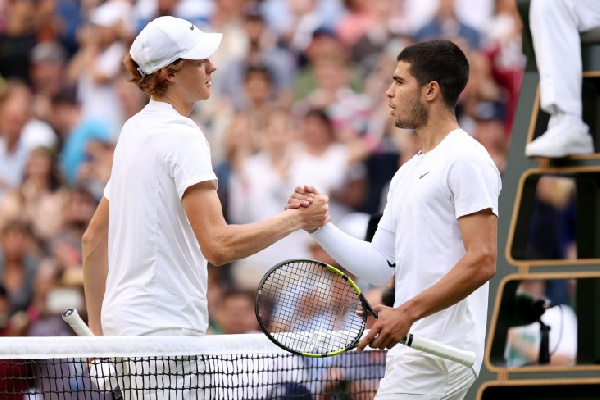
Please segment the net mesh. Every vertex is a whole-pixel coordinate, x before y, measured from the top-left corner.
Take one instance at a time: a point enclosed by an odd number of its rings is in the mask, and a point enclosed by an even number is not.
[[[52,337],[0,338],[0,399],[243,399],[372,399],[385,370],[385,351],[350,352],[327,358],[310,358],[286,353],[261,334],[191,337]]]
[[[358,311],[363,311],[363,306],[356,293],[344,278],[328,269],[322,263],[300,260],[282,264],[267,276],[260,289],[258,299],[258,311],[264,327],[277,341],[291,349],[301,353],[324,354],[351,346],[363,331],[365,317],[359,316]]]

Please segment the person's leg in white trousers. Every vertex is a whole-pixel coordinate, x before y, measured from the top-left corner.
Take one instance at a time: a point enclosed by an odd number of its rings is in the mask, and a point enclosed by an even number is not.
[[[591,137],[588,128],[581,119],[582,109],[581,100],[582,70],[580,32],[584,32],[600,26],[600,0],[532,0],[530,8],[530,24],[537,64],[540,75],[540,90],[541,108],[551,115],[548,131],[527,146],[526,154],[530,156],[561,157],[572,154],[588,154],[594,151]]]

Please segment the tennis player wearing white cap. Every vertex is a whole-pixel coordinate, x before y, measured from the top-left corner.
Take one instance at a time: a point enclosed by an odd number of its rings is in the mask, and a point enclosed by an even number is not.
[[[211,164],[209,145],[202,131],[189,117],[196,102],[210,98],[211,75],[216,69],[209,59],[219,46],[222,37],[221,33],[205,33],[186,20],[167,16],[154,19],[137,36],[123,61],[133,82],[152,97],[149,104],[124,124],[115,150],[112,173],[101,201],[83,238],[83,266],[85,295],[90,328],[97,335],[203,335],[208,325],[207,292],[207,261],[219,265],[248,256],[267,247],[295,230],[320,227],[328,218],[326,197],[315,197],[313,207],[285,211],[270,219],[246,225],[228,225],[223,217],[221,204],[217,196],[217,179]]]

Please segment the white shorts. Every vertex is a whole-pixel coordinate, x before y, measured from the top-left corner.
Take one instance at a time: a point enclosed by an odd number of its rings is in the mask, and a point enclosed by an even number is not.
[[[458,363],[411,350],[387,358],[386,375],[381,380],[378,392],[374,400],[410,400],[434,400],[461,400],[475,381],[477,376],[473,370]]]

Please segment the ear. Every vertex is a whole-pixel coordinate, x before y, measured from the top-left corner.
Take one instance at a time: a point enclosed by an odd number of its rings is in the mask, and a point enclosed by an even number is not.
[[[170,82],[172,82],[175,80],[175,76],[174,72],[170,72],[168,68],[163,68],[158,72],[161,74],[161,78]]]
[[[425,85],[424,89],[426,100],[430,102],[433,101],[439,97],[441,98],[441,89],[439,83],[436,81],[431,81]]]

